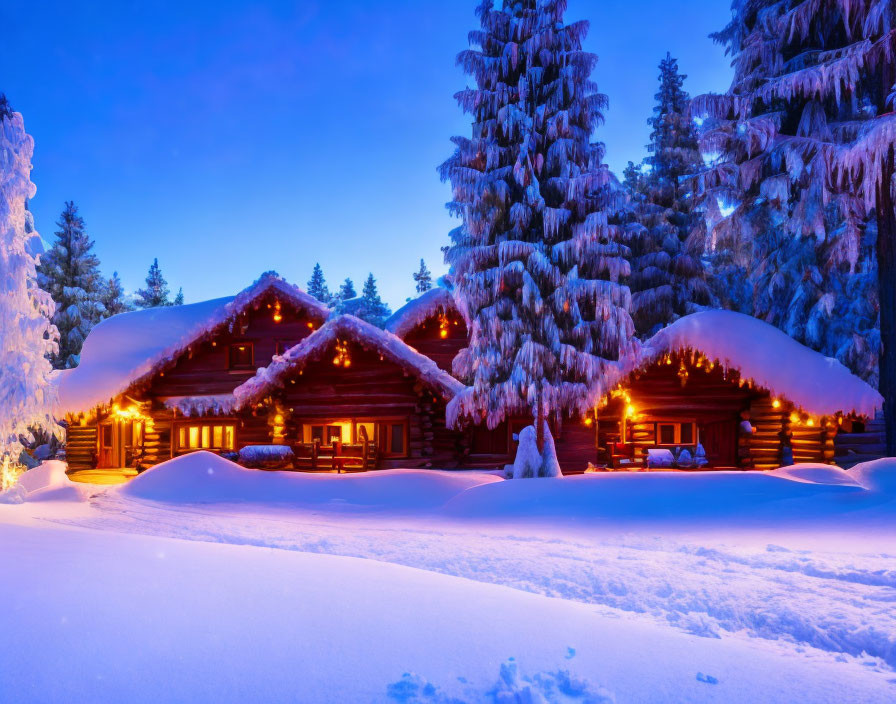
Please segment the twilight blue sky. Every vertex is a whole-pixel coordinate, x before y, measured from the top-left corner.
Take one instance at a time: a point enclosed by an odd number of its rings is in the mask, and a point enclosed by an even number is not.
[[[182,285],[188,302],[235,293],[269,268],[304,286],[315,261],[320,261],[331,288],[348,275],[359,285],[372,270],[384,297],[394,308],[413,292],[412,274],[422,255],[435,273],[444,272],[440,249],[455,223],[443,209],[450,192],[439,180],[435,168],[451,152],[450,135],[469,132],[468,122],[451,97],[467,80],[453,62],[475,23],[475,0],[317,0],[245,2],[1,0],[0,19],[5,43],[0,54],[0,85],[36,140],[33,178],[39,189],[32,205],[39,232],[50,242],[64,199],[79,204],[106,274],[117,268],[128,291],[141,286],[152,257],[157,257],[174,292]],[[723,27],[730,16],[729,0],[570,0],[567,18],[592,21],[586,47],[601,57],[594,78],[611,101],[605,124],[595,137],[607,143],[609,164],[617,171],[643,156],[660,60],[669,49],[689,76],[686,87],[691,93],[726,89],[731,76],[727,57],[706,35]]]

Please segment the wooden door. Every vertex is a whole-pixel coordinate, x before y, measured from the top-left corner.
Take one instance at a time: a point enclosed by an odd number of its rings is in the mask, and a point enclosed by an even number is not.
[[[700,440],[705,450],[710,466],[716,466],[737,467],[737,442],[738,420],[730,419],[703,424],[700,429]]]

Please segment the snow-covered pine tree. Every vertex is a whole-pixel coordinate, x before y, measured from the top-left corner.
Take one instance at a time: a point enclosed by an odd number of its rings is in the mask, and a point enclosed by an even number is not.
[[[432,278],[430,270],[426,267],[424,259],[421,258],[420,263],[420,268],[412,275],[416,285],[415,288],[418,294],[424,293],[432,288]]]
[[[348,276],[341,285],[337,295],[339,300],[343,301],[352,299],[358,297],[352,280]]]
[[[714,37],[732,54],[735,76],[728,94],[702,96],[694,102],[694,112],[708,116],[711,126],[703,136],[704,150],[722,155],[700,179],[704,194],[736,206],[733,213],[716,224],[712,238],[733,241],[737,232],[747,233],[754,244],[753,312],[805,342],[842,360],[868,379],[873,377],[876,330],[837,325],[836,318],[850,315],[856,327],[874,321],[874,271],[879,289],[881,338],[880,389],[885,398],[889,454],[896,454],[896,216],[893,205],[894,142],[896,138],[896,115],[892,112],[896,74],[896,5],[889,0],[734,0],[732,22]],[[876,231],[876,265],[861,256]],[[862,300],[846,300],[845,290]]]
[[[86,233],[84,220],[78,213],[78,207],[71,201],[67,201],[56,225],[59,229],[54,233],[56,238],[51,248],[41,256],[38,268],[38,279],[40,286],[50,294],[57,306],[53,321],[60,334],[59,351],[51,360],[55,368],[69,368],[77,366],[82,345],[92,327],[104,317],[104,309],[101,301],[104,284],[99,268],[99,260],[92,251],[94,244]]]
[[[131,306],[125,298],[123,287],[117,270],[107,281],[101,297],[101,302],[104,308],[104,316],[108,317],[132,310]]]
[[[172,303],[173,306],[179,306],[184,305],[184,296],[182,287],[179,287],[178,292],[175,297]]]
[[[136,303],[139,308],[149,308],[167,306],[171,305],[169,297],[169,290],[167,282],[163,276],[157,258],[155,258],[146,278],[146,288],[138,289],[136,293]]]
[[[307,293],[322,302],[328,304],[331,302],[332,296],[327,286],[321,267],[319,263],[315,263],[311,277],[308,282],[307,287]]]
[[[604,146],[589,141],[607,101],[589,78],[598,57],[581,49],[588,22],[564,23],[565,0],[483,0],[477,10],[482,29],[469,33],[472,48],[458,55],[458,62],[476,83],[455,95],[462,109],[473,116],[472,137],[455,137],[456,152],[440,167],[441,177],[451,182],[453,199],[447,208],[464,221],[452,234],[445,261],[452,267],[455,298],[469,326],[469,344],[455,359],[455,372],[469,384],[449,405],[449,424],[485,422],[490,429],[512,415],[533,415],[538,452],[544,452],[546,417],[560,418],[564,412],[587,412],[604,390],[600,382],[604,369],[632,351],[633,325],[629,313],[630,291],[621,281],[629,274],[628,251],[610,217],[621,194],[603,160]]]
[[[625,184],[631,199],[632,227],[627,228],[631,238],[628,243],[632,250],[632,274],[628,282],[632,293],[632,317],[639,335],[647,337],[679,317],[711,303],[712,297],[700,259],[703,237],[693,235],[700,232],[701,219],[687,179],[703,168],[695,124],[689,113],[690,98],[683,88],[685,76],[679,73],[677,61],[668,54],[660,63],[659,87],[653,116],[647,120],[652,129],[648,150],[650,154],[645,160],[646,169],[640,169],[630,162],[625,171]]]
[[[25,131],[22,116],[12,111],[4,97],[0,94],[0,290],[0,398],[0,466],[4,467],[5,482],[9,483],[13,474],[9,466],[17,463],[22,450],[21,437],[30,438],[32,430],[55,431],[54,413],[55,393],[51,380],[52,370],[48,357],[57,353],[58,332],[50,321],[55,307],[50,295],[37,285],[36,258],[25,248],[31,235],[26,232],[26,201],[34,195],[35,188],[30,179],[33,140]]]
[[[352,312],[356,316],[380,327],[384,324],[386,319],[391,315],[391,311],[387,305],[383,302],[378,292],[376,281],[371,272],[363,285],[361,298],[359,304]]]

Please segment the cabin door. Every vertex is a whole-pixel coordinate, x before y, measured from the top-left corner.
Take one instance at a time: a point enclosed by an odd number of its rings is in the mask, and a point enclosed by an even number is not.
[[[738,426],[736,420],[726,420],[707,423],[700,428],[700,440],[706,452],[707,459],[711,466],[737,467],[737,430]]]
[[[143,425],[141,421],[121,420],[116,419],[101,424],[99,435],[99,468],[120,468],[135,467],[136,461],[135,452],[142,444],[142,435]]]

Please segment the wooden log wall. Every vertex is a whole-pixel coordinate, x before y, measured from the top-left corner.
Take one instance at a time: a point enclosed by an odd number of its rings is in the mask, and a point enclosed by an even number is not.
[[[274,309],[277,299],[271,294],[261,300],[257,309],[251,309],[230,326],[225,326],[208,339],[198,342],[154,378],[142,394],[147,399],[176,396],[195,396],[227,394],[252,376],[258,368],[267,366],[277,351],[278,346],[287,347],[298,343],[312,332],[309,323],[315,325],[304,312],[295,309],[287,303],[282,303],[280,313],[282,320],[278,323],[274,321]],[[235,370],[230,368],[230,345],[240,343],[252,344],[254,354],[252,368]]]
[[[454,311],[445,316],[447,321],[447,337],[441,338],[441,321],[439,316],[432,316],[405,336],[405,342],[422,354],[433,360],[443,370],[452,373],[452,361],[459,351],[467,345],[467,328],[461,316]]]

